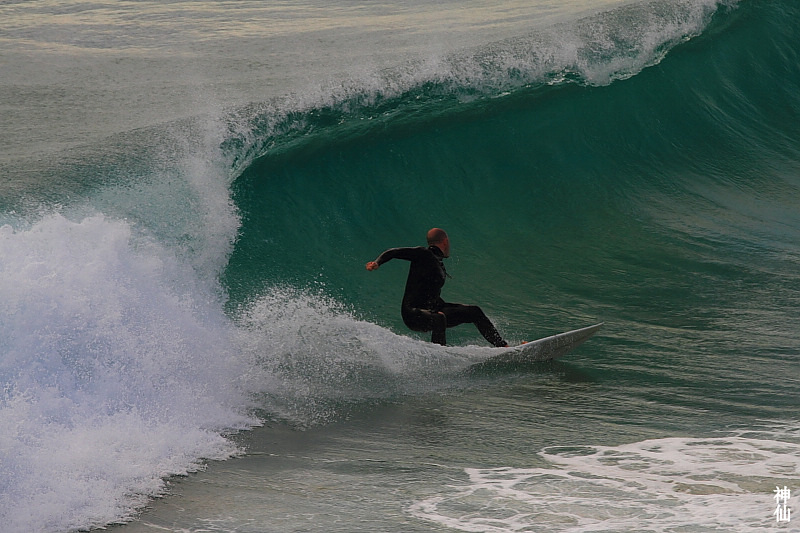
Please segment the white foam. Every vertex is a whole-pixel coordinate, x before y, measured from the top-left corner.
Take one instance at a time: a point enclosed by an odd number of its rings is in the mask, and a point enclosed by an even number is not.
[[[548,466],[536,468],[472,468],[465,471],[467,479],[463,485],[453,486],[450,491],[416,503],[409,509],[413,515],[460,531],[491,532],[532,531],[719,531],[772,530],[776,525],[774,491],[777,486],[800,487],[800,444],[764,438],[749,438],[733,435],[720,438],[662,438],[615,446],[550,447],[539,452],[539,456],[548,462]]]
[[[240,383],[248,368],[235,350],[233,326],[225,316],[214,290],[167,250],[151,240],[134,237],[128,223],[98,215],[73,222],[61,215],[50,215],[24,229],[0,228],[0,428],[0,521],[7,532],[65,531],[130,518],[145,499],[164,490],[163,477],[199,468],[199,458],[225,458],[237,450],[221,433],[257,423],[244,412],[249,403]]]
[[[225,434],[260,423],[250,414],[255,407],[268,416],[285,417],[300,425],[315,425],[339,418],[348,404],[442,388],[443,376],[463,369],[479,355],[468,348],[447,350],[357,319],[324,293],[276,287],[244,307],[236,323],[223,312],[224,303],[215,281],[203,277],[191,256],[188,261],[126,222],[98,214],[74,220],[54,213],[24,227],[0,226],[0,428],[0,519],[6,532],[65,531],[131,519],[148,499],[165,491],[167,477],[201,468],[202,459],[223,459],[238,451]]]
[[[301,290],[288,287],[273,287],[244,307],[237,324],[241,349],[254,357],[251,377],[257,381],[250,388],[264,391],[268,398],[262,398],[263,406],[299,425],[314,425],[328,422],[340,415],[337,411],[343,404],[383,399],[441,389],[447,386],[460,386],[453,377],[475,362],[485,359],[488,350],[475,347],[459,347],[445,348],[404,335],[398,335],[385,328],[356,318],[354,314],[321,291]]]

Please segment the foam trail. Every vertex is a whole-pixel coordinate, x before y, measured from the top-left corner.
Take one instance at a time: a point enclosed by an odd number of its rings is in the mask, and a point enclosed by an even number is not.
[[[415,503],[410,510],[414,515],[460,531],[491,532],[526,531],[533,527],[538,531],[600,531],[688,529],[695,531],[713,531],[772,530],[775,526],[773,492],[776,486],[796,485],[800,479],[800,444],[777,439],[781,434],[755,436],[751,431],[750,438],[734,435],[717,438],[667,438],[648,440],[617,446],[548,447],[538,454],[551,465],[539,468],[466,468],[466,485],[452,487],[452,492]],[[480,511],[462,515],[458,510],[476,498],[487,502]]]

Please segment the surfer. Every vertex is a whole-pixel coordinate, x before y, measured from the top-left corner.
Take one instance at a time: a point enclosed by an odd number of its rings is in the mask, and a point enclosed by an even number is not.
[[[446,329],[466,323],[474,324],[487,341],[497,347],[509,346],[479,306],[444,302],[440,295],[441,290],[448,276],[442,259],[449,257],[450,245],[447,233],[440,228],[433,228],[427,232],[428,246],[396,248],[386,250],[375,261],[371,261],[366,264],[367,271],[374,271],[389,260],[400,259],[411,262],[401,309],[401,313],[404,323],[413,331],[432,332],[431,342],[446,345]]]

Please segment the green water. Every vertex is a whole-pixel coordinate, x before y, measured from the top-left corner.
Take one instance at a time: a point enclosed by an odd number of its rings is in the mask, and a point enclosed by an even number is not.
[[[121,532],[452,531],[724,531],[797,529],[775,521],[774,487],[800,487],[798,403],[800,275],[800,72],[797,5],[789,1],[656,0],[595,3],[519,3],[357,4],[107,4],[16,3],[0,7],[8,24],[0,48],[10,58],[0,93],[0,111],[7,120],[0,159],[0,246],[0,520],[14,533],[108,527]],[[491,351],[470,325],[454,329],[444,349],[405,328],[398,313],[408,265],[396,260],[371,273],[363,266],[388,247],[420,245],[431,226],[445,227],[453,243],[444,298],[481,306],[509,341],[531,339],[603,321],[599,334],[560,361],[542,364],[477,366]]]

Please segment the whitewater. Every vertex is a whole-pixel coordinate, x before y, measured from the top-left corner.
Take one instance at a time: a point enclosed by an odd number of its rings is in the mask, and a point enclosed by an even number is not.
[[[0,4],[0,482],[0,524],[10,533],[110,530],[121,533],[315,531],[797,531],[796,519],[780,522],[775,515],[777,486],[793,490],[785,506],[800,510],[800,422],[798,416],[800,253],[800,69],[796,5],[790,0],[651,0],[460,2],[71,2],[36,0]],[[563,361],[531,365],[477,366],[491,351],[468,325],[447,334],[452,346],[440,349],[404,327],[398,312],[406,266],[392,263],[369,275],[362,266],[390,246],[415,246],[430,226],[446,227],[454,244],[445,297],[482,306],[506,337],[517,342],[603,321],[604,330]]]

